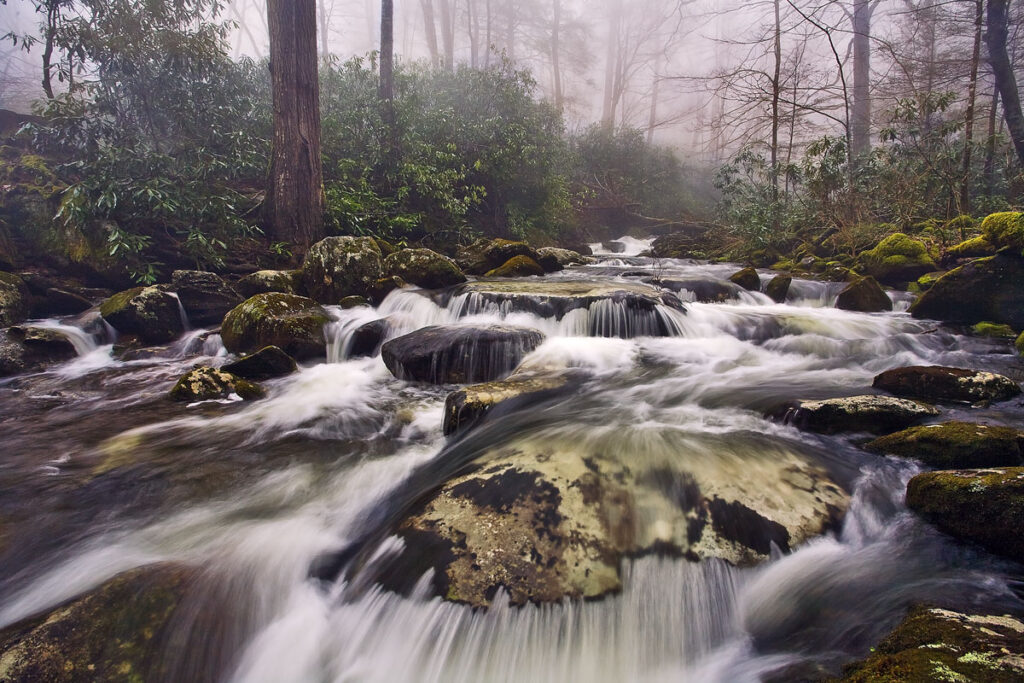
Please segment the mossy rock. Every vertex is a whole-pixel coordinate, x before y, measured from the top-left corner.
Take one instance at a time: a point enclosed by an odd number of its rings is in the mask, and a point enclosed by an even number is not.
[[[978,323],[972,327],[973,333],[979,336],[997,338],[1006,338],[1013,339],[1018,335],[1013,328],[1007,325],[994,323],[985,321]]]
[[[906,500],[908,507],[932,523],[942,531],[960,540],[979,544],[992,552],[1008,557],[1018,562],[1024,561],[1024,534],[1020,533],[1024,525],[1024,467],[997,468],[930,472],[915,476],[908,484]]]
[[[757,272],[754,268],[744,268],[731,276],[729,280],[735,284],[749,291],[761,292],[761,282]]]
[[[223,371],[248,380],[261,381],[286,376],[297,371],[296,361],[281,349],[275,346],[269,346],[221,367]]]
[[[132,288],[114,295],[101,304],[100,313],[104,320],[120,333],[137,336],[145,342],[152,344],[163,344],[177,339],[185,330],[179,299],[158,286]]]
[[[486,277],[520,277],[543,276],[545,273],[544,269],[533,259],[528,256],[522,255],[513,257],[497,268],[486,273]]]
[[[933,401],[972,403],[987,401],[1005,401],[1021,394],[1021,387],[1011,379],[997,374],[967,369],[936,366],[912,366],[889,370],[875,377],[873,381],[874,388],[902,397]]]
[[[573,265],[579,265],[587,263],[588,259],[580,253],[571,250],[552,247],[545,247],[537,250],[538,257],[537,261],[543,267],[546,272],[556,272]]]
[[[331,320],[325,310],[313,300],[289,294],[269,293],[255,296],[242,303],[225,316],[221,331],[222,340],[228,351],[237,354],[253,353],[268,346],[276,346],[292,357],[301,360],[322,357],[327,353],[323,327]]]
[[[408,287],[408,283],[398,276],[389,276],[378,279],[372,286],[367,298],[373,305],[380,305],[391,293]]]
[[[516,256],[525,256],[535,261],[539,258],[537,252],[526,243],[501,239],[479,239],[468,245],[459,249],[455,260],[464,272],[475,275],[482,275],[503,265]]]
[[[53,364],[69,361],[77,357],[77,352],[72,341],[60,331],[51,328],[16,326],[0,332],[0,378],[25,372],[39,370]]]
[[[381,252],[382,256],[385,258],[399,251],[399,248],[390,242],[378,237],[373,238]]]
[[[872,276],[860,278],[849,284],[839,295],[836,302],[836,307],[843,310],[862,312],[879,312],[892,311],[893,307],[892,301],[879,284]]]
[[[446,436],[469,428],[500,405],[508,406],[513,401],[537,400],[540,396],[553,393],[565,387],[569,382],[569,375],[556,375],[524,376],[515,375],[505,380],[469,386],[448,395],[445,403],[443,432]]]
[[[439,289],[466,282],[467,279],[454,260],[428,249],[404,249],[388,256],[383,263],[383,271],[389,276],[399,277],[406,282],[425,289]]]
[[[896,233],[884,239],[873,249],[862,253],[858,262],[861,271],[887,285],[899,285],[915,281],[921,276],[938,269],[925,244],[902,233]]]
[[[242,277],[238,282],[236,287],[240,294],[247,298],[266,293],[275,293],[296,294],[299,277],[298,271],[261,270]]]
[[[1024,682],[1024,622],[1017,618],[1004,615],[976,615],[923,606],[918,606],[911,609],[904,621],[872,651],[871,655],[864,660],[847,666],[840,680],[844,683],[884,683],[888,682],[921,683],[934,681],[992,683]]]
[[[980,258],[994,255],[997,249],[983,236],[977,236],[951,247],[947,252],[947,256],[956,259],[967,259]]]
[[[322,304],[335,305],[346,296],[355,295],[369,296],[374,285],[384,274],[382,268],[383,257],[376,240],[368,237],[330,237],[313,245],[307,254],[301,272],[301,279],[305,292],[313,299]]]
[[[974,261],[951,271],[942,277],[912,305],[910,311],[915,318],[930,318],[951,323],[970,324],[987,321],[1009,325],[1017,329],[1024,329],[1024,260],[1006,253],[1000,253],[995,256]]]
[[[0,272],[0,326],[8,326],[17,324],[24,321],[27,317],[29,312],[29,291],[23,280],[16,275],[5,272]]]
[[[941,424],[915,427],[874,440],[864,447],[871,452],[915,459],[933,468],[948,469],[1017,466],[1024,464],[1024,432],[1010,428],[954,421]]]
[[[260,386],[225,371],[207,367],[200,367],[192,370],[179,379],[170,392],[170,396],[173,400],[183,402],[192,402],[229,399],[233,396],[237,396],[244,400],[255,400],[265,397],[265,392]]]
[[[916,283],[918,291],[921,292],[927,291],[933,287],[936,282],[943,276],[945,275],[946,271],[938,271],[926,274],[921,276]]]
[[[1020,355],[1024,356],[1024,332],[1016,339],[1015,346],[1016,349]]]
[[[826,434],[850,432],[865,432],[875,434],[886,434],[901,430],[938,415],[939,411],[931,405],[904,399],[874,395],[859,396],[812,401],[800,401],[783,406],[773,412],[774,416],[782,418],[785,422],[805,431]]]
[[[981,228],[984,238],[998,249],[1007,248],[1019,256],[1024,254],[1024,213],[1018,212],[1003,212],[990,215],[983,220]]]
[[[342,309],[347,310],[357,308],[370,306],[370,302],[366,297],[360,296],[350,296],[342,299],[339,303],[339,305]]]
[[[0,631],[0,680],[16,683],[34,683],[38,681],[136,683],[149,680],[163,680],[167,663],[159,656],[170,637],[173,618],[195,577],[195,570],[173,564],[159,564],[123,573],[90,592],[46,614],[25,620]]]

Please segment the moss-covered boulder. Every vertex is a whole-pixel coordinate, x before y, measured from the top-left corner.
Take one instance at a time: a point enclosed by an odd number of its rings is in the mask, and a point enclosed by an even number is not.
[[[929,318],[952,323],[969,324],[987,321],[1010,325],[1016,329],[1024,329],[1024,259],[1004,252],[995,256],[974,261],[951,271],[942,277],[912,305],[910,311],[915,318]]]
[[[789,290],[792,284],[793,278],[787,275],[779,275],[770,280],[765,289],[765,294],[777,303],[784,303],[787,299]]]
[[[544,269],[533,259],[527,256],[520,255],[510,259],[502,265],[486,273],[486,277],[520,277],[543,276],[545,273]]]
[[[528,375],[522,376],[516,375],[504,380],[468,386],[448,395],[445,403],[443,431],[446,436],[467,429],[500,405],[509,406],[513,401],[529,402],[554,393],[566,387],[570,381],[569,375]]]
[[[840,680],[844,683],[874,683],[889,682],[922,683],[934,681],[989,683],[1024,682],[1024,621],[1010,616],[969,614],[931,607],[919,606],[910,610],[903,622],[875,648],[865,660],[846,666]]]
[[[247,298],[266,293],[277,293],[294,294],[298,293],[299,271],[262,270],[242,277],[236,284],[236,288],[241,295]]]
[[[989,322],[985,321],[976,324],[972,327],[972,331],[975,335],[985,337],[1008,339],[1014,339],[1017,335],[1014,329],[1008,325]]]
[[[705,258],[706,254],[701,238],[703,233],[693,232],[680,232],[658,237],[651,245],[651,255],[655,258],[670,258],[674,259]]]
[[[256,384],[225,371],[207,367],[201,367],[192,370],[179,379],[170,392],[170,396],[174,401],[189,402],[229,399],[236,396],[244,400],[255,400],[265,397],[265,391]]]
[[[384,276],[382,267],[383,257],[378,245],[373,238],[345,237],[330,237],[313,245],[307,254],[301,272],[301,281],[305,292],[313,299],[323,304],[335,305],[346,296],[353,295],[369,296],[376,282]]]
[[[915,427],[874,440],[864,447],[868,450],[876,453],[916,459],[931,467],[939,469],[950,469],[1017,466],[1024,464],[1024,432],[1010,428],[955,421],[941,424]]]
[[[983,236],[987,241],[998,249],[1006,248],[1019,256],[1024,254],[1024,213],[1018,212],[1003,212],[990,215],[983,220],[981,228]]]
[[[882,312],[894,310],[892,301],[876,280],[870,276],[857,279],[841,291],[836,301],[836,307],[844,310],[860,312]]]
[[[225,315],[221,331],[223,342],[228,351],[237,354],[253,353],[267,346],[276,346],[292,357],[301,360],[322,357],[326,355],[326,343],[324,335],[324,326],[330,319],[326,311],[313,300],[293,295],[274,293],[255,295]]]
[[[994,255],[997,249],[982,235],[964,241],[948,249],[946,253],[949,258],[956,259],[970,259],[981,258]]]
[[[60,331],[50,328],[17,326],[0,332],[0,377],[8,376],[42,369],[50,365],[76,359],[77,352],[73,342]]]
[[[908,484],[906,500],[908,507],[932,523],[943,532],[961,540],[976,543],[995,553],[1003,555],[1019,562],[1024,562],[1024,534],[1020,534],[1024,524],[1024,468],[996,468],[929,472],[915,476]]]
[[[339,306],[344,310],[349,310],[351,309],[370,306],[370,302],[366,297],[354,295],[343,298],[339,303]]]
[[[249,355],[244,356],[233,362],[225,365],[221,368],[223,371],[248,380],[261,381],[286,376],[298,370],[295,360],[281,349],[275,346],[268,346]]]
[[[516,256],[525,256],[536,261],[539,254],[526,243],[501,239],[479,239],[468,245],[459,249],[455,260],[464,272],[475,275],[482,275],[503,265]]]
[[[938,271],[920,276],[916,282],[917,287],[916,292],[922,292],[927,291],[932,288],[939,279],[946,274],[947,271]]]
[[[786,422],[804,431],[826,434],[849,432],[866,432],[874,434],[886,434],[907,428],[939,414],[938,410],[932,406],[914,401],[884,396],[867,395],[814,401],[801,401],[774,412]]]
[[[749,291],[759,292],[761,289],[761,282],[757,272],[754,268],[744,268],[731,276],[729,280],[735,284]]]
[[[379,237],[375,237],[373,238],[381,252],[382,256],[385,258],[399,251],[399,248],[390,242]]]
[[[24,321],[29,313],[29,291],[22,279],[12,273],[0,272],[0,326],[8,326],[17,324]]]
[[[427,327],[385,343],[382,348],[382,356],[389,370],[399,379],[439,384],[463,384],[494,381],[508,376],[519,364],[526,355],[538,347],[544,341],[544,335],[536,330],[505,325],[467,325]]]
[[[960,368],[953,368],[938,366],[912,366],[886,371],[875,377],[873,383],[874,388],[899,396],[924,400],[973,403],[984,401],[1004,401],[1021,394],[1021,387],[1011,379],[997,374]]]
[[[120,333],[139,337],[142,341],[152,344],[163,344],[177,339],[185,330],[181,306],[177,297],[160,287],[152,286],[135,288],[121,292],[109,298],[101,304],[100,313],[104,320]]]
[[[0,631],[0,680],[21,683],[49,682],[86,683],[101,681],[116,683],[134,683],[151,680],[165,680],[167,662],[159,656],[170,636],[173,619],[195,577],[195,570],[177,565],[161,564],[130,571],[119,575],[89,593],[45,614],[25,620]]]
[[[454,260],[428,249],[403,249],[388,256],[383,263],[383,270],[386,275],[399,277],[406,282],[425,289],[439,289],[466,282],[466,278]]]
[[[588,259],[580,253],[571,250],[551,247],[545,247],[537,250],[537,261],[546,272],[556,272],[568,267],[575,265],[581,265],[587,263]]]
[[[858,261],[859,268],[862,272],[875,278],[880,282],[890,285],[900,285],[917,280],[920,276],[936,270],[937,266],[923,243],[902,233],[896,233],[886,238],[873,249],[862,253]]]
[[[212,272],[178,270],[172,274],[171,289],[177,294],[190,322],[195,326],[202,327],[218,325],[229,311],[244,300],[242,296],[220,276]]]
[[[1016,350],[1020,355],[1024,356],[1024,332],[1016,339],[1015,346]]]

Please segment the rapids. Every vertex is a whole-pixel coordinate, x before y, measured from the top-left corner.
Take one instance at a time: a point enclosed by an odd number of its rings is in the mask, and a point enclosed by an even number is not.
[[[1005,343],[962,335],[906,314],[907,299],[898,295],[894,314],[850,313],[832,308],[839,285],[797,280],[785,305],[748,291],[727,303],[703,304],[680,292],[682,307],[661,303],[644,312],[609,301],[550,315],[466,293],[395,292],[377,308],[330,309],[328,362],[304,367],[296,375],[265,383],[270,396],[264,401],[177,405],[164,399],[173,382],[197,363],[221,365],[227,357],[217,335],[196,329],[150,358],[114,359],[115,337],[92,317],[39,323],[69,334],[80,358],[42,373],[0,381],[0,629],[55,606],[126,570],[158,562],[181,562],[201,568],[200,588],[176,624],[179,651],[166,652],[174,680],[285,681],[756,681],[829,672],[864,654],[898,622],[909,603],[941,597],[947,605],[1024,614],[1015,566],[949,540],[908,512],[902,501],[906,483],[919,466],[862,452],[851,438],[810,435],[762,417],[783,401],[865,394],[875,374],[898,366],[939,364],[990,370],[1021,379],[1021,366]],[[612,449],[626,457],[680,459],[710,452],[704,467],[741,467],[754,442],[802,455],[826,468],[851,496],[842,527],[752,568],[655,556],[627,560],[621,594],[590,602],[512,608],[499,596],[491,610],[475,610],[428,596],[426,576],[411,596],[396,595],[373,585],[314,578],[319,560],[359,542],[375,559],[393,553],[399,540],[386,532],[395,517],[489,447],[525,437]],[[387,317],[389,339],[433,325],[498,322],[535,328],[548,338],[520,364],[523,370],[582,372],[579,391],[492,417],[468,437],[442,437],[444,397],[454,389],[398,382],[377,357],[349,358],[352,335],[361,325]],[[639,257],[650,242],[624,238],[628,250],[546,278],[551,285],[584,281],[640,285],[639,270],[661,278],[728,278],[738,267]],[[1023,411],[1013,402],[971,411],[971,419],[1019,425]]]

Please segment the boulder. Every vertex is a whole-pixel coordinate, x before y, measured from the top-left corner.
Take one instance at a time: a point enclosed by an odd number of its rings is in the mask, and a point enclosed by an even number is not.
[[[15,275],[5,272],[0,272],[0,327],[14,325],[24,321],[29,313],[29,291],[22,279]]]
[[[295,360],[281,349],[275,346],[267,346],[249,355],[244,356],[233,362],[225,365],[221,368],[223,371],[247,380],[261,381],[286,376],[297,371],[297,366]]]
[[[986,337],[1001,339],[1014,339],[1017,335],[1016,331],[1011,327],[1007,325],[988,322],[982,322],[972,326],[972,332],[976,335]]]
[[[915,459],[930,467],[941,469],[952,469],[1015,466],[1024,464],[1024,432],[1010,428],[954,421],[941,424],[915,427],[874,440],[865,446],[867,450],[877,453]]]
[[[978,236],[962,242],[948,249],[946,253],[949,258],[956,259],[968,259],[981,258],[994,255],[996,251],[995,247],[983,236]]]
[[[207,367],[201,367],[192,370],[179,379],[170,392],[170,396],[174,401],[191,402],[228,399],[237,396],[244,400],[255,400],[265,397],[265,392],[260,386],[225,371]]]
[[[465,387],[448,395],[445,405],[444,414],[443,432],[446,436],[470,427],[500,405],[508,405],[514,401],[526,401],[544,396],[563,388],[569,383],[569,377],[565,375],[521,375],[517,374],[504,380]]]
[[[401,278],[396,276],[389,276],[376,281],[368,295],[369,301],[375,305],[380,305],[392,292],[403,289],[409,285]]]
[[[323,327],[331,320],[326,311],[313,300],[293,295],[274,293],[255,295],[225,315],[221,332],[223,343],[229,352],[237,354],[252,353],[269,346],[276,346],[295,359],[302,360],[326,356],[326,344]]]
[[[157,564],[120,574],[92,591],[53,610],[0,630],[0,679],[13,682],[56,681],[71,683],[90,683],[94,681],[108,681],[112,683],[135,683],[146,680],[165,680],[166,672],[162,669],[167,663],[161,656],[161,648],[166,645],[175,613],[194,580],[196,570],[172,564]]]
[[[886,371],[876,377],[873,382],[874,388],[899,396],[925,400],[974,403],[984,401],[1004,401],[1021,394],[1021,388],[1012,379],[996,374],[966,369],[935,366],[913,366]]]
[[[383,270],[387,275],[398,277],[406,282],[425,289],[439,289],[466,282],[466,278],[454,260],[428,249],[403,249],[388,256],[383,263]]]
[[[38,317],[77,315],[92,308],[92,302],[80,294],[51,286],[41,296],[33,297],[32,314]]]
[[[844,667],[840,683],[875,683],[885,681],[923,682],[928,681],[964,681],[1006,683],[1024,681],[1024,621],[1007,615],[972,614],[925,606],[911,608],[906,618],[871,653],[865,660]]]
[[[1016,329],[1024,329],[1024,259],[1008,253],[1000,253],[995,256],[974,261],[951,271],[942,277],[912,305],[910,311],[915,318],[929,318],[952,323],[971,324],[987,321],[1010,325]]]
[[[199,328],[219,325],[227,313],[245,299],[218,275],[209,272],[180,270],[173,273],[171,288],[177,295],[191,323]]]
[[[701,303],[721,303],[727,301],[739,299],[743,288],[733,282],[708,278],[695,278],[691,279],[670,279],[648,280],[647,281],[679,294],[686,300],[688,295],[695,301]]]
[[[1024,536],[1020,533],[1024,520],[1024,468],[1011,468],[998,468],[944,471],[923,473],[911,479],[907,488],[906,502],[908,507],[932,523],[942,531],[960,540],[976,543],[995,553],[1008,557],[1018,562],[1024,562]]]
[[[787,299],[789,290],[793,280],[792,276],[782,275],[778,275],[771,280],[767,285],[764,293],[777,303],[784,303]]]
[[[241,295],[247,298],[266,293],[275,293],[296,294],[299,275],[297,271],[261,270],[243,277],[236,283],[236,288]]]
[[[900,285],[915,281],[924,274],[935,271],[937,267],[924,244],[901,233],[896,233],[886,238],[873,249],[862,253],[858,260],[861,271],[888,285]]]
[[[1015,347],[1017,351],[1020,355],[1024,356],[1024,332],[1015,340]]]
[[[650,251],[653,258],[685,259],[692,258],[702,258],[706,255],[700,250],[698,242],[694,234],[686,233],[675,233],[659,237],[653,242]]]
[[[342,299],[339,303],[339,305],[342,309],[347,310],[355,308],[366,307],[370,306],[370,303],[366,297],[360,296],[350,296]]]
[[[516,256],[525,256],[535,260],[539,256],[526,242],[518,242],[501,239],[478,239],[471,244],[459,249],[455,260],[464,272],[474,275],[482,275],[503,265]]]
[[[844,432],[866,432],[876,434],[885,434],[904,429],[939,414],[938,410],[932,406],[908,400],[884,396],[867,395],[814,401],[801,401],[785,410],[785,422],[792,424],[801,430],[825,434],[832,434]]]
[[[399,248],[390,242],[378,237],[373,238],[381,252],[382,256],[385,258],[399,251]]]
[[[1024,213],[1018,212],[1003,212],[990,215],[982,222],[981,228],[984,239],[997,249],[1008,249],[1017,256],[1024,255]]]
[[[356,329],[352,336],[346,355],[351,358],[375,356],[390,332],[391,324],[387,319],[379,319],[365,324]]]
[[[177,339],[185,330],[181,306],[177,297],[156,286],[133,288],[119,293],[109,298],[101,304],[100,313],[104,320],[120,333],[139,337],[144,342],[151,344],[163,344]]]
[[[880,312],[893,310],[893,304],[891,300],[876,280],[872,277],[868,276],[856,280],[843,289],[836,301],[836,307],[843,310],[862,312]]]
[[[38,370],[50,365],[68,361],[77,357],[77,352],[71,340],[58,330],[38,327],[13,327],[0,333],[0,377]]]
[[[761,282],[756,270],[753,268],[744,268],[744,269],[732,275],[729,279],[733,283],[750,291],[760,292],[761,288]]]
[[[486,273],[486,277],[498,278],[517,277],[544,276],[545,270],[534,260],[527,256],[517,256],[510,259],[499,267]]]
[[[324,304],[335,305],[346,296],[353,295],[369,296],[376,282],[383,277],[382,263],[383,259],[379,246],[372,237],[329,237],[313,245],[307,254],[301,272],[301,281],[305,291],[312,299]]]
[[[545,336],[537,330],[501,325],[455,325],[424,328],[385,343],[382,348],[382,356],[389,370],[399,379],[439,384],[464,384],[498,380],[510,374],[526,355],[539,347]]]
[[[546,272],[555,272],[574,265],[582,265],[588,263],[589,259],[583,255],[575,251],[551,247],[545,247],[537,250],[537,261],[544,268]]]
[[[935,272],[926,274],[920,277],[916,282],[917,289],[921,292],[931,289],[938,280],[949,271],[937,271]]]

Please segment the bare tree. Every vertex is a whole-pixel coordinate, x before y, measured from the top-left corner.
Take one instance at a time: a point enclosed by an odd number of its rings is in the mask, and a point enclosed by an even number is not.
[[[989,0],[987,16],[988,26],[986,37],[990,62],[1002,102],[1005,121],[1020,163],[1024,166],[1024,114],[1022,114],[1020,97],[1007,46],[1008,36],[1008,0]]]

